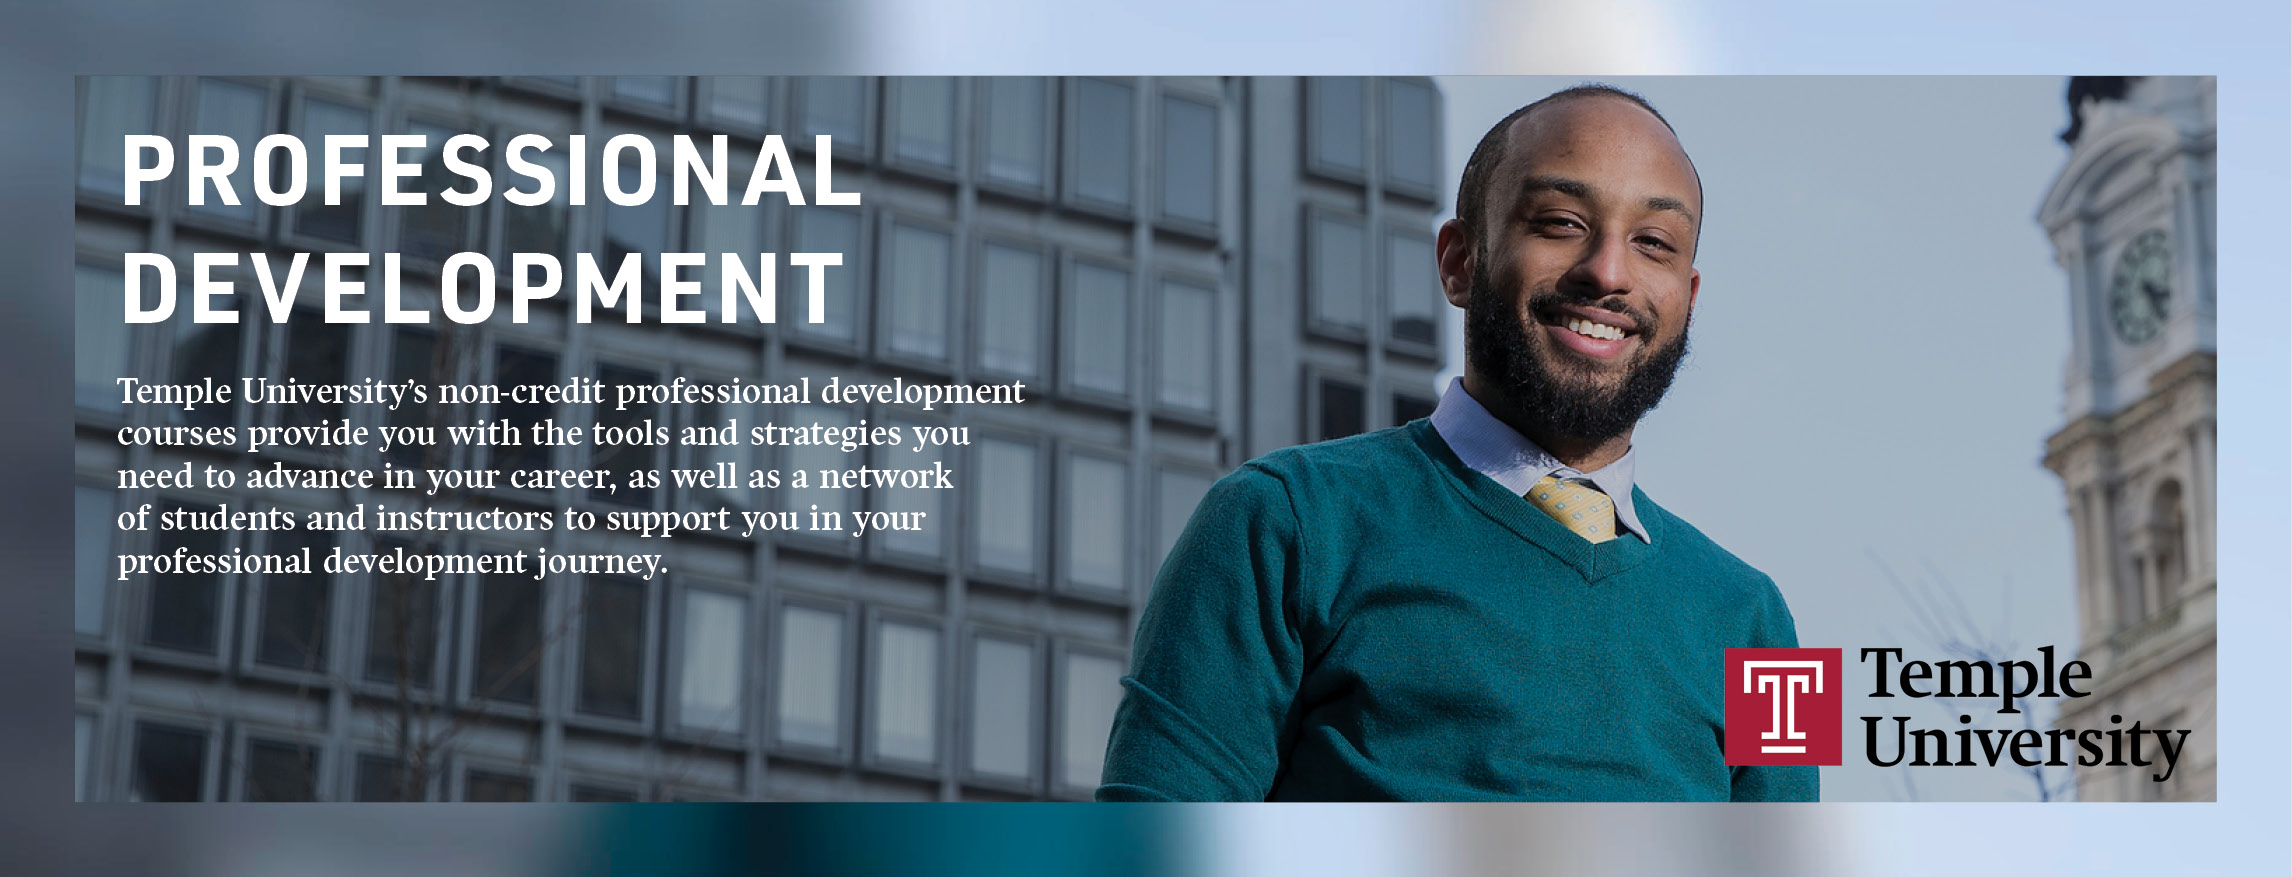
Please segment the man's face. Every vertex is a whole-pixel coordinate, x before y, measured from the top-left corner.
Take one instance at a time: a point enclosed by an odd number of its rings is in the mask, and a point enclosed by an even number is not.
[[[1663,397],[1685,352],[1689,319],[1701,278],[1692,263],[1702,209],[1698,180],[1675,138],[1656,117],[1622,99],[1587,97],[1547,104],[1514,123],[1503,162],[1491,174],[1485,215],[1472,227],[1443,228],[1442,274],[1449,300],[1467,310],[1467,359],[1484,390],[1500,395],[1502,404],[1566,437],[1596,443],[1623,435]]]

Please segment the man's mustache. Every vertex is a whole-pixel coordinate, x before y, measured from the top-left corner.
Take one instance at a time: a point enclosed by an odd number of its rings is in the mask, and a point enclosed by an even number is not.
[[[1524,304],[1526,313],[1538,319],[1557,321],[1563,317],[1560,307],[1569,305],[1594,308],[1622,315],[1628,318],[1641,334],[1652,334],[1656,324],[1654,318],[1643,309],[1632,306],[1623,295],[1613,294],[1594,297],[1555,291],[1534,292]]]

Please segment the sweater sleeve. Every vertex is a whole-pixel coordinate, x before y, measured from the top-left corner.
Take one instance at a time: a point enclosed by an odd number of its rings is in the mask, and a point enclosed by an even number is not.
[[[1293,617],[1301,551],[1298,519],[1284,483],[1255,465],[1246,465],[1214,485],[1201,502],[1158,573],[1143,614],[1106,754],[1098,800],[1258,801],[1268,797],[1294,729],[1294,703],[1302,672],[1302,652]]]
[[[1811,766],[1731,767],[1732,786],[1729,800],[1739,802],[1814,802],[1819,800],[1819,769]],[[1751,648],[1798,648],[1794,620],[1779,590],[1763,573],[1760,578],[1765,585],[1758,627]]]

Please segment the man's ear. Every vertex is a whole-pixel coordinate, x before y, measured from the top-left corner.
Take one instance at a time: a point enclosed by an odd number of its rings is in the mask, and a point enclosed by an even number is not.
[[[1700,281],[1700,269],[1691,269],[1689,297],[1689,312],[1692,313],[1699,293]]]
[[[1471,229],[1459,220],[1452,219],[1443,223],[1438,232],[1436,244],[1437,264],[1444,296],[1455,307],[1464,308],[1468,305],[1479,249]]]

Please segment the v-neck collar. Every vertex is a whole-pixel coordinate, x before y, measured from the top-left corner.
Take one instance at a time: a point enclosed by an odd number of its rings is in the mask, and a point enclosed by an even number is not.
[[[1587,584],[1595,584],[1636,567],[1655,556],[1654,545],[1626,534],[1602,543],[1592,543],[1535,508],[1523,496],[1515,495],[1491,478],[1464,463],[1432,427],[1429,420],[1411,424],[1412,436],[1421,450],[1448,475],[1449,486],[1489,518],[1579,573]],[[1653,505],[1635,485],[1634,502],[1642,509]],[[1642,519],[1651,524],[1657,516],[1648,516]]]

